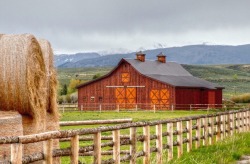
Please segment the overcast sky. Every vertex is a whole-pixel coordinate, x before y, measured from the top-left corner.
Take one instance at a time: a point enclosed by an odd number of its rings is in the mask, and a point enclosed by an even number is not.
[[[140,49],[149,49],[163,46],[164,47],[179,46],[193,44],[218,44],[237,45],[250,43],[250,0],[0,0],[0,33],[31,33],[40,38],[44,38],[50,41],[56,53],[68,53],[118,50],[118,49],[134,51]]]

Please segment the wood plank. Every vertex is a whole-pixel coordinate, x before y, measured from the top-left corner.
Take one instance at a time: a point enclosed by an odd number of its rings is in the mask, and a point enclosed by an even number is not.
[[[231,114],[227,114],[227,124],[226,122],[227,129],[226,127],[227,133],[226,131],[226,136],[230,136],[230,133],[231,129],[230,131],[231,127]]]
[[[217,134],[216,137],[216,142],[221,140],[221,116],[217,116],[216,119],[217,124],[216,129]]]
[[[157,138],[156,140],[157,156],[157,164],[162,164],[162,156],[163,150],[162,135],[162,124],[158,124],[160,125],[156,125],[156,134]]]
[[[202,118],[203,130],[203,146],[208,145],[208,128],[207,124],[208,122],[206,117],[204,118]]]
[[[167,123],[167,134],[168,132],[167,141],[169,147],[168,150],[168,161],[169,161],[173,159],[173,123]]]
[[[235,123],[235,130],[236,128],[235,132],[238,133],[239,131],[240,126],[239,128],[239,121],[240,123],[239,118],[239,113],[236,113],[235,116],[235,120],[236,118]]]
[[[70,145],[71,143],[71,153],[72,153],[70,157],[71,161],[71,164],[78,164],[79,154],[79,135],[76,135],[72,137],[71,140]]]
[[[199,117],[196,121],[196,127],[197,125],[196,134],[197,139],[195,143],[195,147],[198,148],[200,147],[200,143],[201,129],[201,120]]]
[[[177,155],[178,153],[177,157],[180,158],[183,153],[183,138],[182,131],[183,133],[182,125],[182,121],[178,122],[177,123],[177,129],[178,133],[177,138],[178,145],[177,150]]]
[[[130,164],[136,164],[136,140],[137,142],[136,137],[136,127],[131,127],[130,130],[130,139],[131,143],[130,148],[130,154],[131,158],[130,160]]]
[[[230,130],[231,128],[230,133],[231,137],[234,133],[235,127],[235,116],[233,112],[232,114],[230,114],[231,121],[230,124]]]
[[[94,134],[94,150],[93,154],[94,160],[94,164],[101,164],[101,134],[102,133],[98,132]]]
[[[192,120],[188,120],[190,121],[186,121],[188,131],[187,136],[188,141],[187,146],[187,152],[190,152],[192,149]]]
[[[53,140],[51,139],[48,140],[43,142],[43,144],[44,158],[45,158],[43,163],[46,164],[52,164],[53,162],[53,155],[52,157],[53,153]]]
[[[11,163],[14,164],[22,164],[22,150],[23,148],[21,143],[14,143],[16,144],[11,144]]]
[[[82,125],[88,125],[103,124],[110,124],[125,123],[131,123],[132,121],[132,119],[131,118],[128,118],[124,119],[118,119],[102,120],[93,120],[77,121],[64,121],[60,122],[60,126],[67,126]]]
[[[213,145],[214,141],[214,117],[209,117],[209,121],[210,125],[209,129],[209,133],[211,136],[209,138],[209,145]]]
[[[120,130],[117,130],[113,131],[113,144],[114,142],[113,149],[113,155],[114,163],[116,164],[120,164]]]
[[[143,143],[143,150],[145,155],[144,156],[143,160],[143,164],[150,164],[150,126],[146,125],[148,126],[144,126],[143,129],[144,140]]]
[[[225,114],[221,115],[221,122],[222,120],[221,128],[222,132],[221,139],[222,141],[225,137],[225,131],[226,127],[225,124],[226,126],[225,121],[225,115],[223,115]]]

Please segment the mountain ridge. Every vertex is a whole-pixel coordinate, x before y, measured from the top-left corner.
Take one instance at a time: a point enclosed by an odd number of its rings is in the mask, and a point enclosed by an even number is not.
[[[197,65],[204,64],[246,64],[250,63],[250,43],[245,45],[232,46],[228,45],[191,45],[179,47],[161,48],[143,51],[146,55],[146,59],[151,60],[156,60],[156,56],[161,52],[167,56],[167,61],[173,61],[182,64],[193,64]],[[78,53],[78,55],[72,56],[70,55],[66,56],[56,55],[55,65],[60,68],[88,67],[97,67],[110,66],[114,66],[123,58],[135,58],[135,52],[131,53],[119,54],[109,54],[103,56],[97,53]]]

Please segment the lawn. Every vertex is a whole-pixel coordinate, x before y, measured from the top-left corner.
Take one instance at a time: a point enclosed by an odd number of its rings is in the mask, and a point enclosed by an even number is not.
[[[223,141],[221,141],[212,146],[202,147],[198,149],[193,149],[189,154],[184,151],[184,155],[179,159],[173,158],[175,159],[169,163],[177,164],[176,163],[180,164],[185,163],[189,164],[196,163],[208,164],[213,163],[220,163],[224,164],[228,163],[232,163],[239,159],[241,155],[250,154],[250,133],[245,133],[241,134],[238,134]],[[131,118],[135,121],[148,121],[166,119],[189,116],[192,115],[198,115],[211,113],[216,111],[159,111],[155,113],[152,111],[128,112],[101,112],[84,112],[74,111],[68,112],[61,113],[61,121],[91,120],[95,120],[99,119],[102,120],[106,119]],[[87,126],[82,126],[62,127],[62,129],[90,128],[99,126],[101,125],[89,125]],[[80,157],[79,160],[85,163],[92,163],[93,161],[92,157]],[[81,141],[79,146],[85,146],[93,144],[91,141]],[[143,145],[139,141],[137,144],[137,151],[142,151]],[[65,148],[70,146],[69,142],[61,143],[61,148]],[[68,156],[62,158],[62,163],[70,163]],[[129,134],[129,130],[121,130],[121,135]],[[151,158],[151,162],[154,163],[155,153],[152,153]],[[129,146],[121,146],[121,149],[125,150],[129,150]],[[151,126],[151,134],[155,134],[155,128]],[[138,130],[138,135],[142,134],[142,130],[140,127]],[[110,131],[101,134],[104,135],[111,135]],[[142,158],[137,159],[137,163],[142,163]],[[112,150],[108,148],[102,148],[103,151]],[[155,145],[155,141],[151,141],[151,146]],[[164,151],[164,157],[168,157],[166,151]],[[113,158],[110,156],[106,156],[103,159]],[[166,126],[164,126],[162,131],[166,131]],[[166,158],[165,158],[163,163],[167,163]],[[186,149],[186,145],[184,145],[184,150]],[[175,150],[175,158],[176,156],[176,147]],[[102,143],[106,142],[110,141],[102,141]],[[106,126],[105,124],[101,126]]]

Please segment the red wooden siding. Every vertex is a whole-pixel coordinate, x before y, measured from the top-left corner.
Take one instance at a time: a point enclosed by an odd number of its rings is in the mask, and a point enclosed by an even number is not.
[[[134,103],[141,104],[152,103],[150,104],[159,103],[168,103],[168,106],[175,103],[174,87],[160,82],[142,75],[135,70],[131,65],[126,62],[124,62],[119,65],[117,69],[108,76],[104,78],[78,88],[78,98],[79,108],[81,104],[98,103],[106,103],[127,104]],[[152,97],[149,96],[153,89],[159,91],[159,96],[157,100],[152,100]],[[100,102],[99,100],[103,100]],[[128,105],[125,107],[129,107]]]
[[[79,108],[83,105],[87,106],[90,104],[97,107],[101,104],[113,104],[112,109],[116,109],[118,104],[120,108],[131,109],[135,107],[135,104],[137,104],[138,108],[147,109],[151,109],[155,107],[158,109],[169,109],[173,106],[177,109],[189,109],[190,105],[194,108],[200,107],[207,108],[208,106],[207,104],[222,104],[222,89],[191,88],[175,87],[148,77],[141,74],[131,66],[128,62],[124,60],[120,63],[116,69],[106,76],[98,80],[89,83],[78,88],[78,100]],[[221,107],[221,105],[217,106],[209,105],[211,107]]]

